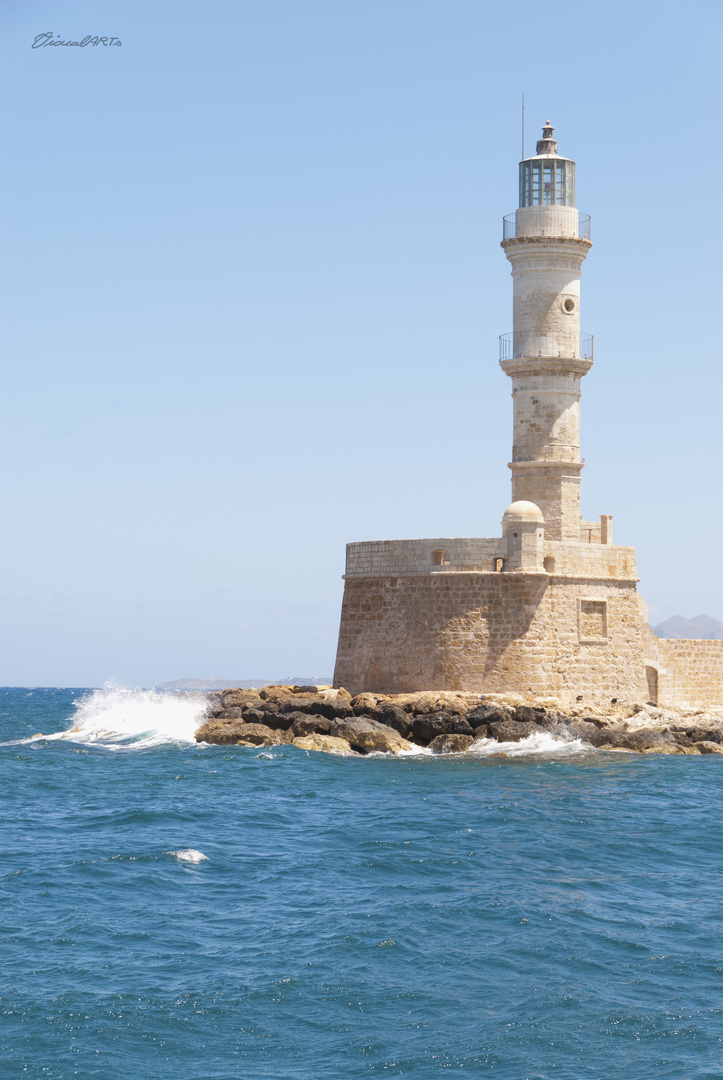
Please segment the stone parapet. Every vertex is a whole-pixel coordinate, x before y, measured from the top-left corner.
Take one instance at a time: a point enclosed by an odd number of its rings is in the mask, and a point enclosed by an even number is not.
[[[346,577],[380,574],[416,574],[447,573],[457,571],[487,571],[495,569],[494,560],[507,557],[507,541],[502,538],[435,538],[431,539],[373,541],[347,544]]]

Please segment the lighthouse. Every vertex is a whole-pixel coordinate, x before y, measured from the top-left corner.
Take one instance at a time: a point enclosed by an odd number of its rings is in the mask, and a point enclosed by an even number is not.
[[[513,330],[500,338],[500,364],[511,380],[513,403],[512,502],[503,513],[501,535],[494,537],[454,537],[363,541],[347,544],[345,581],[334,682],[355,693],[402,693],[419,690],[555,697],[565,703],[651,700],[672,705],[723,704],[723,642],[660,640],[648,628],[646,610],[639,596],[635,547],[612,544],[612,515],[580,520],[580,381],[593,364],[593,338],[581,330],[581,271],[591,246],[590,219],[575,207],[575,162],[560,155],[551,123],[546,123],[534,155],[519,162],[519,207],[503,220],[502,247],[510,265],[513,282]]]
[[[558,541],[580,541],[580,475],[583,465],[580,455],[579,419],[580,381],[592,365],[592,337],[580,331],[580,282],[582,265],[590,249],[590,218],[575,207],[575,162],[559,155],[552,125],[548,121],[536,146],[536,154],[519,162],[519,208],[504,219],[502,246],[510,263],[513,282],[513,331],[500,337],[500,364],[512,381],[513,409],[512,500],[536,504],[543,516],[546,539]]]

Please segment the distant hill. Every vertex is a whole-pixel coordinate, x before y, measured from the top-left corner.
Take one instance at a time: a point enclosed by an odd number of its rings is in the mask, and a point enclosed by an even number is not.
[[[184,678],[158,684],[155,689],[161,691],[186,691],[191,690],[208,691],[237,688],[260,688],[267,685],[298,685],[302,686],[321,685],[331,685],[333,680],[331,676],[305,676],[287,677],[279,679],[258,679],[240,678],[232,680],[228,680],[213,678]]]
[[[677,615],[666,620],[653,628],[655,635],[662,638],[685,639],[696,639],[723,640],[723,623],[708,615],[700,615],[690,619]]]

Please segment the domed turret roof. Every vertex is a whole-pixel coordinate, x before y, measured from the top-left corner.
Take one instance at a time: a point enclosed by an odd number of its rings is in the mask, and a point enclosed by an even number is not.
[[[510,504],[506,510],[503,517],[503,524],[511,524],[516,522],[523,523],[529,523],[544,524],[544,518],[541,510],[537,505],[529,501],[524,501],[520,500]]]

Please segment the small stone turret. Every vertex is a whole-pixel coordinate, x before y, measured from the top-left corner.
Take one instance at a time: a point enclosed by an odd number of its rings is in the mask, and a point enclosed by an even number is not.
[[[503,538],[507,539],[508,553],[505,570],[511,571],[542,572],[544,555],[544,519],[540,508],[534,503],[527,501],[517,501],[510,505],[505,512],[502,521]]]

